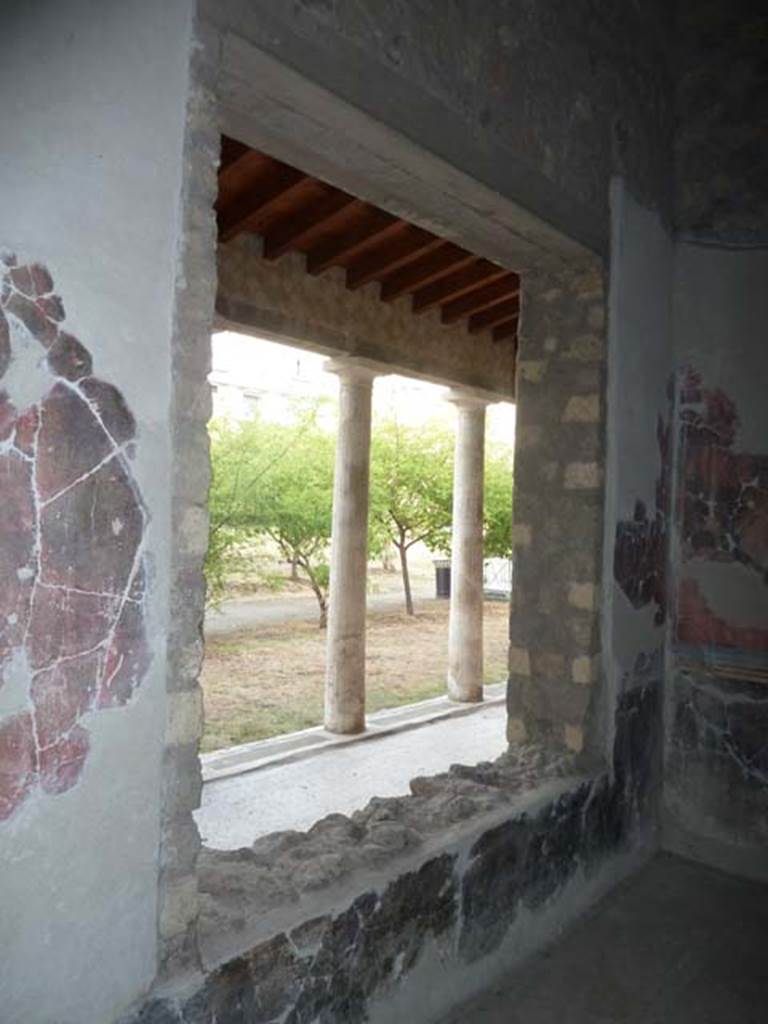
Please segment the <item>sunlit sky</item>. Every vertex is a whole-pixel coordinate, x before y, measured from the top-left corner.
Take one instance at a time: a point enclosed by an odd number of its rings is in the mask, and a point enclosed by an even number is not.
[[[213,414],[239,418],[248,414],[247,395],[252,395],[263,418],[282,422],[289,414],[291,400],[299,398],[337,398],[338,378],[322,369],[328,357],[301,349],[231,332],[220,332],[213,335],[211,383],[217,386]],[[416,426],[435,419],[451,425],[454,421],[456,411],[445,399],[446,387],[399,375],[377,377],[374,384],[373,401],[374,417],[396,417],[400,422]],[[514,444],[515,408],[512,403],[496,403],[487,408],[487,440]],[[332,404],[327,412],[329,428],[334,425],[335,408]]]

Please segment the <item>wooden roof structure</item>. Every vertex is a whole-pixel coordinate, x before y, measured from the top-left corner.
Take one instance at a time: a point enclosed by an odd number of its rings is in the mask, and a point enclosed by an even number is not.
[[[489,330],[494,341],[516,344],[519,306],[519,275],[314,177],[228,137],[223,137],[217,206],[219,240],[226,242],[245,232],[263,237],[263,257],[272,261],[293,250],[306,254],[306,272],[314,277],[335,266],[345,269],[347,289],[354,290],[374,281],[380,284],[380,301],[389,302],[409,294],[414,315],[439,307],[442,324],[455,324],[464,320],[469,336]]]

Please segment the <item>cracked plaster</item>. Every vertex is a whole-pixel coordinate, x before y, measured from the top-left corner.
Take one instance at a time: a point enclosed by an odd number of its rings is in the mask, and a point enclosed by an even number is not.
[[[19,264],[13,255],[3,256],[0,290],[0,480],[5,498],[0,513],[0,562],[5,582],[0,599],[0,686],[4,690],[0,723],[0,821],[9,818],[37,787],[52,796],[75,786],[89,752],[88,713],[126,704],[150,663],[144,622],[145,574],[142,543],[148,515],[131,470],[135,423],[118,390],[92,375],[91,357],[82,344],[63,329],[65,311],[49,273],[41,264]]]

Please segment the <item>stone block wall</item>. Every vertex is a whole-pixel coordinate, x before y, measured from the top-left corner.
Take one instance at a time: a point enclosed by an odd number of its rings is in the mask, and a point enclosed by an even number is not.
[[[244,236],[219,246],[217,311],[230,327],[305,346],[332,356],[345,355],[369,360],[442,383],[481,388],[504,399],[514,400],[514,346],[509,342],[501,344],[493,341],[490,330],[470,336],[465,323],[450,325],[441,324],[439,308],[414,317],[411,295],[386,303],[379,300],[380,284],[372,283],[353,292],[345,287],[345,271],[333,267],[318,277],[307,274],[304,255],[292,252],[273,262],[262,258],[260,238]]]
[[[601,675],[600,601],[603,545],[605,382],[605,302],[602,271],[597,265],[554,273],[528,274],[523,279],[517,370],[517,408],[514,507],[515,581],[510,626],[509,683],[509,738],[548,741],[579,753],[589,744],[590,707],[595,702]]]
[[[216,287],[214,204],[217,192],[216,174],[220,143],[215,110],[215,50],[202,22],[195,25],[196,43],[191,62],[183,154],[185,174],[181,200],[182,232],[179,246],[171,346],[172,372],[171,434],[174,454],[171,481],[171,546],[170,617],[167,641],[167,708],[162,792],[158,927],[160,978],[198,967],[197,922],[199,907],[196,862],[201,843],[192,813],[199,805],[202,786],[201,764],[198,753],[203,721],[202,691],[198,680],[203,654],[203,622],[205,599],[203,566],[208,544],[207,498],[210,475],[208,424],[211,414],[211,397],[207,377],[210,367],[210,335]]]

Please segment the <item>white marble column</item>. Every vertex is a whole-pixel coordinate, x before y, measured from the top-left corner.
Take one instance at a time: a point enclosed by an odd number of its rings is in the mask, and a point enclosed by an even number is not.
[[[451,699],[464,702],[478,702],[483,700],[483,502],[485,415],[487,401],[452,389],[448,400],[456,406],[457,412],[454,478],[448,658],[448,694]]]
[[[339,359],[329,361],[324,368],[338,375],[340,383],[339,421],[335,462],[325,689],[325,728],[334,733],[353,734],[365,731],[365,654],[368,515],[372,389],[376,371],[354,362]]]

